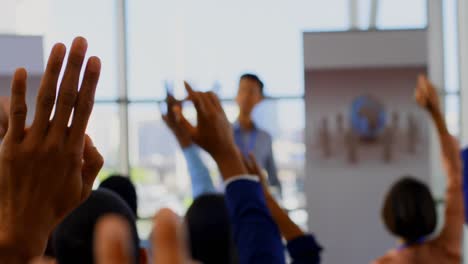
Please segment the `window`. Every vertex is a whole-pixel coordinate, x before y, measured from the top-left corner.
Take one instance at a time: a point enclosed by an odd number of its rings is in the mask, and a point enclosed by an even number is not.
[[[425,28],[428,24],[427,20],[427,15],[428,11],[427,6],[427,0],[413,0],[409,1],[405,0],[376,0],[380,2],[379,3],[377,21],[377,28],[382,29],[394,29],[421,28]]]
[[[286,1],[249,0],[227,1],[203,0],[198,1],[178,0],[151,0],[125,1],[126,25],[119,25],[118,5],[122,1],[110,0],[91,0],[73,1],[51,0],[17,0],[16,17],[16,31],[20,34],[44,35],[44,53],[48,54],[53,43],[62,41],[69,45],[74,36],[81,35],[89,39],[89,55],[98,55],[103,60],[103,70],[97,93],[97,102],[89,127],[89,132],[106,159],[101,179],[129,164],[132,179],[137,185],[141,208],[139,212],[141,217],[149,217],[161,206],[170,206],[182,214],[190,201],[190,183],[183,157],[176,142],[162,121],[158,102],[164,98],[166,85],[173,85],[177,96],[183,96],[182,80],[187,78],[197,89],[218,91],[230,121],[234,121],[238,112],[234,99],[240,75],[245,72],[255,72],[265,81],[265,92],[269,98],[256,109],[255,116],[258,124],[274,136],[274,152],[283,186],[284,205],[298,222],[305,223],[302,180],[304,176],[304,104],[302,38],[302,31],[336,31],[350,29],[349,0],[298,0],[293,3]],[[427,1],[381,0],[378,15],[378,28],[418,28],[427,26]],[[127,85],[128,98],[120,98],[117,90],[119,79],[118,65],[125,54],[118,48],[118,32],[126,33]],[[370,0],[359,0],[360,27],[365,28],[370,10]],[[218,172],[212,160],[204,157],[215,180]],[[122,159],[122,146],[129,144],[129,160]],[[194,117],[194,108],[186,108],[187,115]],[[123,110],[128,110],[128,125],[125,118]],[[455,127],[457,117],[453,117],[450,122]],[[453,103],[460,101],[452,98]]]
[[[459,71],[458,36],[457,32],[458,28],[458,15],[457,0],[443,0],[443,16],[444,46],[444,73],[445,81],[443,89],[445,94],[445,112],[448,125],[450,132],[455,135],[460,135],[460,92]]]

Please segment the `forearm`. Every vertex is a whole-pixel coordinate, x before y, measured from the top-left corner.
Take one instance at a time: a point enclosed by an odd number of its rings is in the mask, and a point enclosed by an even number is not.
[[[27,235],[21,239],[17,238],[17,239],[10,238],[10,236],[4,235],[0,235],[0,263],[17,264],[23,264],[27,263],[32,259],[43,254],[47,241],[41,238],[35,239],[33,234],[30,234],[31,236],[29,240]],[[11,229],[15,228],[12,225]]]
[[[228,180],[234,177],[241,175],[245,175],[248,173],[241,156],[235,147],[234,147],[224,152],[220,155],[213,155],[213,157],[216,162],[224,181]]]
[[[456,187],[455,188],[461,187],[462,182],[461,181],[462,177],[461,160],[459,154],[460,152],[455,143],[447,128],[445,120],[442,113],[436,110],[431,110],[430,112],[437,130],[439,141],[440,143],[441,155],[444,163],[447,176],[447,187],[450,188]]]
[[[205,193],[210,193],[215,192],[215,189],[207,167],[205,165],[200,156],[199,150],[198,150],[196,145],[191,144],[183,149],[183,153],[186,160],[192,184],[192,194],[194,198],[195,198]]]
[[[445,119],[443,113],[439,110],[433,109],[429,109],[429,112],[431,116],[435,126],[438,133],[439,139],[441,139],[441,140],[448,136],[450,136],[448,129],[446,125]],[[442,140],[441,143],[443,143]]]
[[[0,245],[0,263],[17,264],[24,264],[29,262],[34,256],[27,256],[23,254],[15,248],[10,247],[12,246],[4,245]]]
[[[279,205],[269,193],[265,194],[268,208],[282,235],[288,242],[297,238],[304,235],[304,232],[291,220],[287,214]]]

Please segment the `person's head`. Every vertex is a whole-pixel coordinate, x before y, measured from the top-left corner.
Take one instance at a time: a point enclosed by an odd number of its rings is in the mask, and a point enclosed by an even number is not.
[[[248,73],[241,76],[239,84],[239,87],[236,99],[238,105],[241,113],[242,114],[250,115],[250,114],[258,103],[260,103],[264,96],[264,91],[263,93],[264,86],[263,82],[259,78],[259,77],[253,74]]]
[[[420,181],[411,177],[403,177],[392,186],[386,196],[382,210],[382,218],[388,230],[394,235],[402,239],[407,243],[411,244],[433,233],[436,227],[437,222],[436,207],[435,202],[427,185]]]
[[[188,230],[191,253],[193,259],[205,264],[224,263],[230,264],[236,263],[237,257],[228,214],[223,195],[211,194],[207,194],[199,197],[195,200],[186,213],[185,220],[187,224]]]
[[[76,263],[82,264],[84,263],[89,264],[94,263],[94,258],[93,241],[96,225],[100,218],[111,214],[120,216],[127,221],[130,227],[132,251],[135,259],[134,263],[146,263],[146,254],[139,249],[139,240],[136,227],[136,220],[134,215],[128,206],[119,196],[112,192],[107,190],[102,189],[93,192],[87,200],[64,219],[58,227],[54,230],[52,241],[55,252],[55,256],[59,264],[71,264]]]
[[[99,186],[99,188],[105,188],[114,192],[120,196],[128,205],[135,215],[137,217],[137,196],[135,187],[129,178],[119,175],[112,175],[102,182]]]

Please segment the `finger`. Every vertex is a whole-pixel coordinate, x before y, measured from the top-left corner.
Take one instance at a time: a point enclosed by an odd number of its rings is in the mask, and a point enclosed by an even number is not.
[[[16,70],[13,77],[11,95],[10,115],[9,120],[9,128],[6,136],[16,141],[20,141],[23,139],[27,112],[26,97],[26,89],[27,73],[24,67]]]
[[[192,138],[196,137],[196,135],[197,129],[193,126],[192,125],[183,115],[182,113],[179,118],[178,123],[184,131],[186,131],[190,134]]]
[[[94,181],[102,167],[104,163],[104,160],[102,156],[94,145],[90,137],[86,135],[85,139],[83,155],[82,176],[83,187],[82,192],[82,200],[84,200],[90,195]]]
[[[207,109],[205,101],[203,97],[203,93],[199,92],[194,92],[191,96],[191,101],[192,101],[197,112],[197,118],[199,119],[207,115]]]
[[[59,43],[53,47],[47,63],[46,69],[42,78],[36,101],[36,106],[35,115],[31,131],[31,133],[42,136],[46,133],[49,123],[51,113],[55,104],[57,88],[57,84],[60,74],[66,51],[65,44]]]
[[[168,263],[175,264],[181,264],[186,262],[187,257],[183,232],[178,216],[169,209],[161,209],[154,218],[154,227],[151,238],[152,242],[153,252],[158,252],[153,255],[153,264],[164,264]]]
[[[223,110],[222,106],[218,97],[214,92],[208,92],[207,94],[210,100],[210,101],[216,110],[221,111],[219,110]]]
[[[174,119],[175,115],[174,114],[174,108],[177,104],[177,100],[172,96],[168,96],[166,100],[167,106],[167,115],[172,119]]]
[[[95,260],[97,264],[126,264],[133,263],[132,255],[131,238],[129,226],[127,221],[121,217],[116,215],[108,215],[101,218],[96,225],[96,231],[94,239],[94,244]]]
[[[90,116],[94,105],[95,93],[99,78],[101,69],[101,63],[99,58],[95,57],[91,57],[88,61],[85,71],[82,84],[79,92],[73,116],[70,132],[69,140],[74,143],[78,145],[82,145],[83,143],[85,133]]]
[[[200,98],[205,109],[206,113],[210,115],[217,112],[215,105],[215,104],[213,101],[209,92],[204,92],[206,93],[201,93],[201,97]]]
[[[175,104],[177,101],[173,95],[169,94],[168,94],[166,98],[166,102],[169,103]]]
[[[63,78],[61,82],[57,103],[57,105],[51,127],[54,138],[59,138],[64,133],[63,131],[67,126],[73,109],[76,103],[76,99],[78,95],[79,78],[87,48],[87,40],[81,37],[77,37],[73,42],[68,58],[67,64]]]
[[[3,139],[8,129],[9,118],[10,114],[10,108],[11,106],[10,101],[10,97],[6,97],[2,96],[0,98],[0,139]]]
[[[189,97],[195,93],[195,92],[191,86],[188,82],[184,81],[184,86],[187,92]]]

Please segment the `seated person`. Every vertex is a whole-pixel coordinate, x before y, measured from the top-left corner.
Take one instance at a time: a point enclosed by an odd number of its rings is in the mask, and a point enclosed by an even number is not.
[[[431,237],[436,228],[437,216],[435,203],[427,185],[411,177],[405,177],[395,183],[386,196],[382,211],[383,220],[388,230],[403,243],[373,263],[461,263],[461,255],[464,217],[464,208],[462,188],[462,172],[459,147],[456,141],[448,132],[440,107],[437,91],[429,81],[424,76],[420,76],[416,90],[416,99],[420,106],[427,110],[436,126],[441,147],[442,156],[447,176],[445,216],[445,222],[440,233],[436,236]]]
[[[137,195],[136,190],[134,185],[129,178],[130,177],[126,177],[119,175],[112,175],[100,183],[99,188],[104,188],[112,191],[119,195],[127,204],[130,208],[137,218]]]
[[[292,260],[291,264],[317,264],[321,262],[320,254],[322,250],[321,246],[316,241],[314,236],[310,234],[306,234],[290,219],[288,215],[278,204],[270,191],[266,177],[256,160],[255,156],[251,154],[250,156],[250,160],[246,159],[245,162],[247,168],[250,174],[258,176],[263,188],[263,192],[265,196],[268,208],[280,230],[283,237],[287,243],[287,249]]]
[[[184,225],[180,221],[179,217],[169,209],[160,209],[153,219],[153,230],[151,240],[152,250],[159,252],[153,256],[151,264],[199,264],[200,262],[193,261],[189,258]],[[95,249],[95,258],[97,264],[129,264],[134,263],[131,252],[128,246],[128,242],[130,239],[130,228],[128,222],[120,216],[110,215],[102,218],[98,222],[94,241]],[[31,264],[51,264],[48,259],[41,259]]]
[[[238,264],[238,259],[231,227],[228,211],[226,207],[224,196],[219,194],[205,194],[196,198],[188,210],[185,216],[185,221],[187,228],[191,255],[193,260],[198,261],[204,264],[215,264],[219,263],[234,264]]]
[[[102,217],[110,214],[121,216],[129,224],[131,236],[131,241],[130,245],[132,249],[134,263],[146,264],[146,253],[139,249],[139,239],[137,233],[134,214],[125,202],[116,194],[108,190],[102,189],[91,192],[90,196],[85,202],[66,217],[53,233],[52,239],[55,252],[55,256],[59,264],[86,263],[94,263],[94,259],[93,240],[97,222]]]

